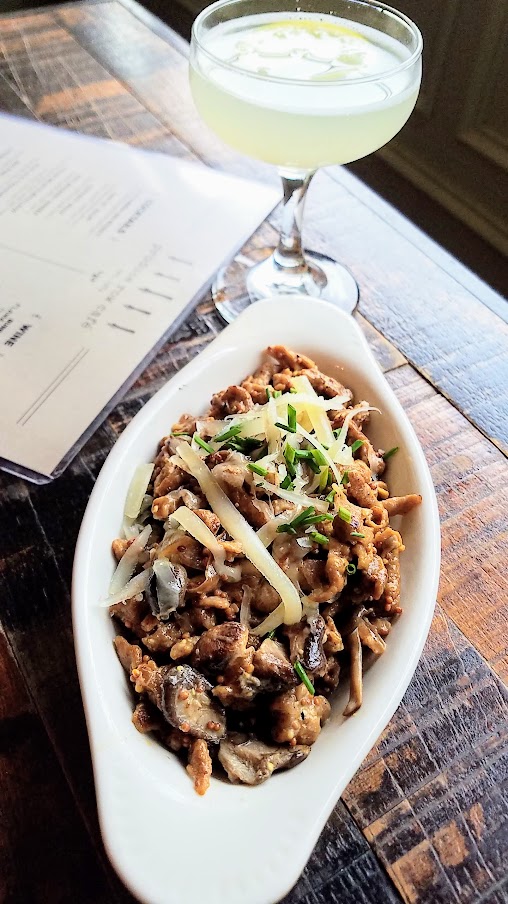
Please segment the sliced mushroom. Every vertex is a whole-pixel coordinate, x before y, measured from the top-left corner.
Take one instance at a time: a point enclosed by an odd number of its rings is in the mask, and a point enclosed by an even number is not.
[[[263,641],[253,658],[254,673],[261,681],[262,690],[275,692],[287,689],[297,684],[297,678],[293,667],[282,645],[274,640],[268,638]]]
[[[228,775],[229,780],[234,783],[239,782],[251,785],[256,785],[262,783],[278,770],[292,768],[304,760],[310,752],[310,747],[302,745],[290,748],[267,745],[257,739],[249,739],[241,735],[236,738],[221,741],[218,754],[221,763]]]
[[[357,626],[352,633],[348,635],[347,642],[348,648],[350,652],[350,694],[348,703],[343,714],[349,716],[356,712],[362,705],[363,686],[362,671],[362,647]]]
[[[155,579],[155,593],[147,594],[152,613],[160,619],[165,620],[169,617],[170,613],[183,606],[188,582],[186,569],[183,565],[170,562],[167,558],[154,559],[153,568]]]
[[[320,615],[303,620],[298,624],[285,629],[290,642],[290,657],[293,665],[298,659],[306,671],[316,676],[323,674],[326,669],[326,656],[323,649],[326,630],[324,619]]]
[[[224,710],[211,696],[212,686],[203,676],[189,665],[178,665],[164,671],[161,693],[161,709],[167,721],[175,728],[194,737],[203,739],[209,742],[217,742],[226,736],[226,720]]]
[[[201,636],[194,650],[192,664],[197,668],[207,673],[216,674],[224,671],[232,660],[245,651],[248,639],[248,629],[238,622],[227,622],[212,627]]]
[[[386,650],[386,644],[373,625],[366,619],[361,618],[358,623],[358,631],[360,640],[363,645],[371,649],[374,654],[380,655]]]

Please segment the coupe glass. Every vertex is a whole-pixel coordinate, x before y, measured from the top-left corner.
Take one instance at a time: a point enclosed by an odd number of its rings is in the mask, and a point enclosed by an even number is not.
[[[299,293],[326,299],[351,312],[358,301],[358,286],[348,269],[325,255],[303,251],[301,233],[305,197],[312,177],[319,167],[356,161],[381,147],[400,131],[414,108],[420,87],[422,39],[419,30],[405,15],[381,3],[364,0],[302,0],[293,6],[290,0],[221,0],[204,9],[193,24],[190,63],[190,81],[194,100],[201,117],[227,144],[254,158],[276,165],[283,182],[282,224],[278,247],[260,252],[257,263],[239,257],[219,273],[213,289],[217,308],[228,322],[253,301],[278,293]]]

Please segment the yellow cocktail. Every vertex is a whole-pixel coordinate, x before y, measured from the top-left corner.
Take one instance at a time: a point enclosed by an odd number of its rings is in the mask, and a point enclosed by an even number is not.
[[[212,55],[193,59],[190,73],[193,96],[201,116],[224,141],[246,154],[283,167],[314,170],[321,166],[357,160],[384,145],[400,130],[414,108],[420,84],[420,67],[402,68],[409,56],[407,48],[391,37],[370,27],[327,15],[293,13],[282,16],[268,13],[226,22],[211,31],[204,42],[204,49]]]
[[[352,162],[382,147],[401,129],[415,107],[421,80],[421,35],[409,19],[391,8],[364,0],[335,0],[332,9],[326,0],[307,0],[294,8],[282,0],[219,0],[200,15],[194,24],[189,77],[196,106],[205,122],[227,143],[245,154],[278,166],[284,183],[283,225],[280,245],[268,260],[250,269],[246,277],[247,289],[233,307],[220,310],[229,319],[249,302],[277,291],[291,291],[320,296],[352,309],[357,299],[357,286],[349,272],[323,255],[302,255],[300,232],[303,200],[311,177],[320,166]],[[223,279],[220,292],[223,301],[229,290]]]

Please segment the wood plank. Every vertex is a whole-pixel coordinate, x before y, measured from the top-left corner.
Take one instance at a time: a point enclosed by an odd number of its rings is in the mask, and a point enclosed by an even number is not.
[[[388,380],[406,410],[425,451],[437,493],[442,527],[442,559],[440,601],[444,610],[498,674],[505,676],[508,665],[508,573],[504,565],[508,532],[506,513],[508,505],[508,466],[503,456],[492,444],[485,442],[476,429],[441,396],[437,396],[432,387],[407,365],[388,374]]]
[[[188,156],[188,151],[156,118],[139,103],[125,87],[90,56],[56,20],[49,11],[18,17],[0,17],[0,106],[5,111],[32,117],[44,122],[104,138],[110,138],[167,152],[177,156]]]
[[[444,613],[438,607],[424,654],[402,703],[389,726],[344,794],[343,799],[391,876],[404,901],[455,904],[494,900],[500,882],[505,880],[508,870],[508,816],[502,787],[507,778],[506,737],[508,722],[508,696],[505,688]]]
[[[0,629],[0,795],[0,900],[6,904],[25,902],[32,904],[45,904],[49,901],[64,904],[71,900],[84,904],[107,904],[131,900],[120,888],[89,839],[75,803],[49,743],[44,727],[34,708],[4,634]]]
[[[209,164],[245,176],[252,176],[277,185],[277,178],[272,167],[248,159],[228,148],[204,126],[198,115],[191,98],[188,76],[188,63],[183,51],[185,44],[168,43],[168,35],[172,34],[161,22],[157,33],[146,27],[130,10],[115,1],[91,7],[85,3],[55,10],[55,16],[96,60],[110,73],[126,85],[145,107],[183,143]],[[130,52],[126,55],[124,47],[130,47]]]
[[[422,249],[414,226],[408,239],[405,219],[393,211],[387,220],[386,205],[349,173],[319,173],[310,191],[306,221],[306,237],[308,245],[345,261],[356,276],[361,291],[360,310],[365,317],[408,358],[412,364],[491,438],[505,450],[508,446],[508,326],[470,292],[471,278],[460,264],[445,269],[434,262],[430,241],[421,239]],[[163,27],[156,35],[119,3],[114,2],[87,9],[86,4],[60,11],[58,17],[107,70],[119,77],[151,111],[209,164],[266,180],[270,171],[228,149],[201,123],[190,97],[186,62],[179,51],[165,43]],[[126,44],[137,47],[134,60],[123,51]],[[457,273],[464,270],[463,285],[457,279]],[[478,394],[479,381],[484,391]]]

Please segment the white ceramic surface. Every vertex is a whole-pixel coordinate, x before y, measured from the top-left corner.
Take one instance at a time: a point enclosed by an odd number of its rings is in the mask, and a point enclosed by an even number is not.
[[[401,407],[386,382],[358,326],[350,316],[321,301],[285,296],[255,304],[153,397],[121,435],[103,467],[89,501],[77,542],[73,578],[73,622],[77,660],[91,746],[102,837],[111,862],[131,892],[146,904],[272,904],[285,895],[298,878],[337,799],[395,711],[411,679],[429,629],[437,591],[440,554],[439,522],[434,490],[422,450]],[[341,716],[348,689],[339,689],[331,716],[307,760],[295,769],[277,775],[258,787],[237,786],[213,779],[205,798],[198,797],[180,761],[155,741],[138,733],[131,723],[132,703],[127,680],[111,645],[114,631],[107,612],[96,603],[105,593],[114,567],[109,544],[119,534],[126,491],[136,465],[153,458],[157,443],[182,412],[204,412],[212,393],[243,378],[254,369],[265,346],[282,342],[313,357],[326,370],[353,388],[356,399],[367,399],[382,410],[382,416],[373,412],[369,434],[383,448],[401,447],[388,472],[392,494],[421,492],[424,503],[404,519],[403,534],[406,550],[402,557],[402,599],[404,613],[387,640],[387,651],[365,675],[363,708],[347,721]]]

